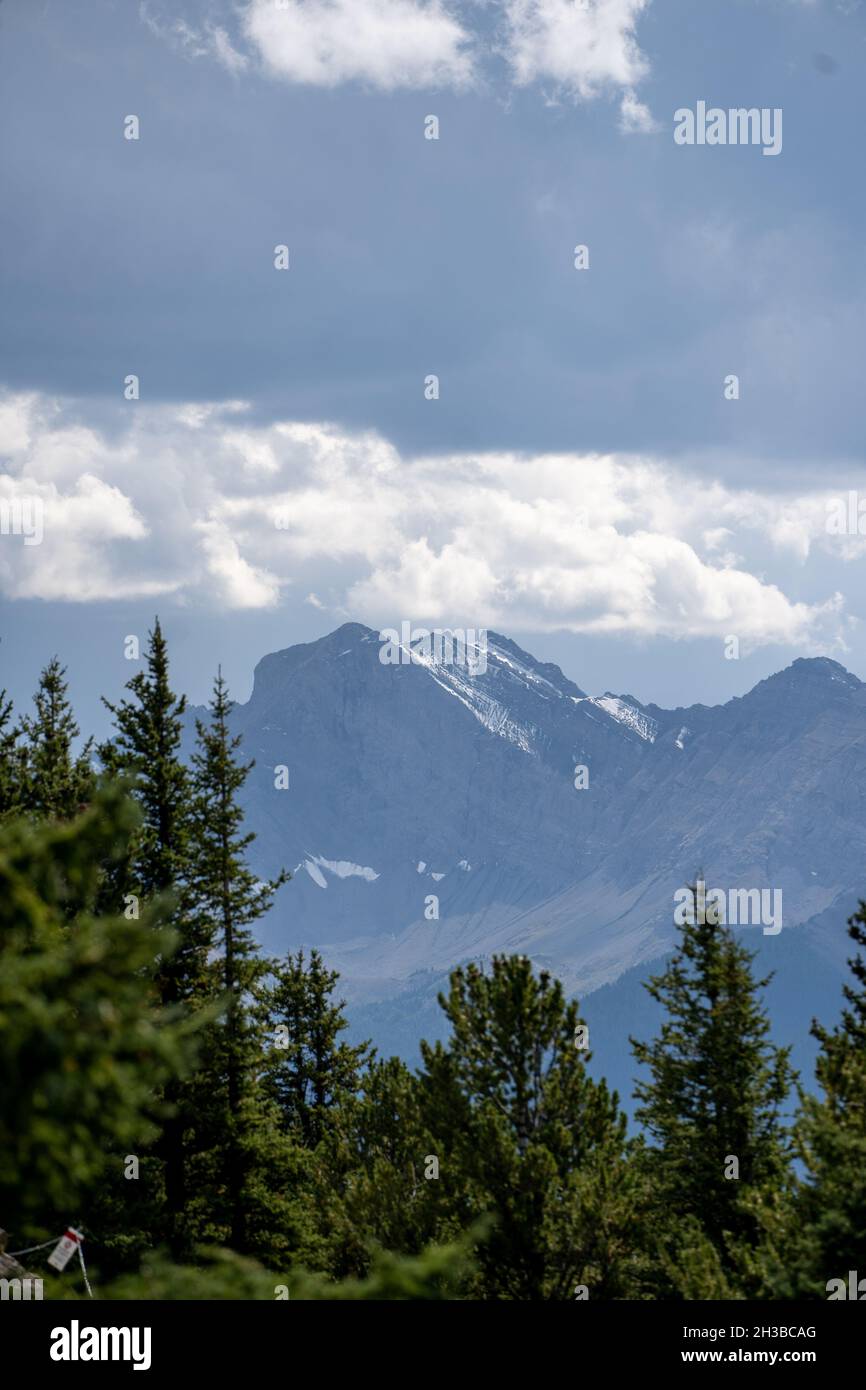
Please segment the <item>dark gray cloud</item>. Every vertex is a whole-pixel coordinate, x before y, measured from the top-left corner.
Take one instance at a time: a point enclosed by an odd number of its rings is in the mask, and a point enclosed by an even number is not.
[[[64,397],[67,417],[97,431],[106,447],[122,437],[123,378],[139,375],[143,403],[248,400],[250,426],[282,420],[331,420],[347,433],[375,429],[406,459],[445,452],[632,453],[665,460],[690,480],[792,496],[859,485],[863,467],[862,326],[865,307],[859,73],[829,56],[859,51],[861,11],[816,5],[649,4],[636,22],[642,68],[629,119],[656,132],[622,134],[621,99],[637,68],[576,101],[550,72],[515,88],[505,59],[488,57],[478,82],[386,90],[369,75],[324,88],[267,74],[241,29],[235,4],[149,4],[147,24],[129,0],[15,0],[3,5],[0,51],[0,283],[5,331],[0,349],[0,385]],[[197,661],[216,623],[221,656],[239,673],[261,650],[327,629],[330,623],[289,587],[269,613],[217,620],[162,596]],[[780,108],[784,115],[783,152],[770,159],[756,147],[677,147],[672,137],[675,110],[697,104]],[[111,621],[143,623],[140,600],[75,605],[19,599],[12,617],[21,651],[58,647],[92,621],[104,642]],[[681,654],[708,639],[677,642],[656,633],[646,655],[644,696],[676,704],[672,684],[692,680],[682,698],[746,689],[750,679],[725,662],[708,679]],[[771,575],[791,602],[822,603],[839,583],[857,616],[856,566],[816,556]],[[581,656],[622,671],[634,640],[542,632],[536,647],[586,685]],[[169,491],[147,508],[152,554],[166,572],[184,549]],[[804,81],[803,54],[814,54],[815,69],[835,82]],[[290,245],[291,270],[273,270],[274,246]],[[493,7],[471,6],[473,28],[493,24]],[[440,399],[426,402],[422,383],[431,372],[440,377]],[[573,269],[575,244],[589,246],[590,269]],[[740,379],[739,400],[725,400],[723,383],[731,373]],[[124,117],[139,117],[140,140],[123,139]],[[428,114],[439,117],[440,140],[423,139]],[[132,527],[117,509],[113,525]]]

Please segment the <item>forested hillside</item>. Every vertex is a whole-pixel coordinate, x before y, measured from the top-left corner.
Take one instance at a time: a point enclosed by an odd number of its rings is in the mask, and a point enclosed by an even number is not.
[[[230,723],[231,699],[219,672],[191,760],[180,757],[185,703],[172,688],[166,643],[157,622],[141,669],[112,710],[115,736],[98,749],[82,747],[59,660],[46,666],[31,712],[18,714],[0,697],[0,1219],[14,1251],[49,1242],[71,1222],[82,1233],[94,1296],[126,1298],[481,1299],[488,1300],[826,1298],[834,1280],[866,1265],[866,963],[866,905],[851,919],[852,967],[839,1017],[814,1024],[818,1073],[797,1083],[786,1051],[771,1042],[765,1004],[768,980],[734,931],[714,923],[696,893],[668,964],[646,984],[662,1018],[655,1036],[631,1040],[642,1079],[635,1098],[642,1134],[629,1138],[619,1097],[590,1073],[591,1032],[557,979],[521,954],[456,968],[439,1002],[447,1023],[444,1041],[423,1045],[418,1068],[343,1039],[347,1024],[337,976],[315,951],[272,958],[259,948],[256,932],[284,875],[263,882],[252,871],[240,797],[251,766]],[[77,1268],[46,1279],[46,1297],[87,1297]]]

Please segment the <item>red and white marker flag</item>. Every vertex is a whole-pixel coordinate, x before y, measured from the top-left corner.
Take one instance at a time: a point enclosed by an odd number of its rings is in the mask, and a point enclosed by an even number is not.
[[[75,1228],[69,1227],[47,1259],[47,1264],[60,1272],[64,1269],[83,1238],[81,1234]]]

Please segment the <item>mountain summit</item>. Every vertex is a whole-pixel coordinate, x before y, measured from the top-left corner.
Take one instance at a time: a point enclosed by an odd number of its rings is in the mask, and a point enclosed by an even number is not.
[[[671,942],[674,893],[699,870],[722,889],[781,889],[785,927],[772,943],[751,932],[777,963],[810,939],[829,960],[844,957],[844,916],[862,889],[866,856],[866,685],[830,659],[799,660],[727,704],[668,710],[611,692],[589,696],[550,663],[541,663],[502,634],[487,633],[486,669],[477,672],[414,650],[398,663],[384,662],[378,632],[349,622],[323,638],[266,656],[257,665],[252,696],[232,717],[256,766],[248,782],[246,809],[262,876],[284,865],[294,873],[267,922],[267,946],[273,950],[315,944],[341,972],[348,999],[395,1009],[421,979],[438,980],[458,961],[518,951],[555,970],[567,988],[585,994],[664,954]],[[288,788],[275,786],[279,767],[288,768]],[[838,919],[838,935],[828,935],[823,923]]]

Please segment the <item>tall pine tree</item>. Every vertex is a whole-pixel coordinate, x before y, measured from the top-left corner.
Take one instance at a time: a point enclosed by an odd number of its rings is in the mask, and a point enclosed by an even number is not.
[[[13,721],[13,703],[4,690],[0,691],[0,822],[20,811],[26,800],[26,753],[20,741],[20,729]]]
[[[665,970],[645,984],[649,994],[667,1010],[658,1036],[651,1043],[631,1040],[635,1058],[649,1069],[650,1078],[636,1086],[637,1118],[644,1123],[650,1143],[645,1153],[657,1216],[660,1246],[684,1246],[684,1229],[693,1243],[709,1242],[706,1259],[717,1267],[717,1277],[736,1275],[738,1242],[751,1249],[761,1237],[753,1199],[779,1191],[788,1177],[789,1143],[780,1112],[795,1079],[788,1060],[789,1050],[769,1043],[770,1023],[758,997],[772,977],[756,979],[751,971],[755,955],[740,944],[727,926],[718,925],[715,904],[708,904],[701,879],[691,887],[691,903],[681,924],[678,946]]]
[[[243,812],[237,798],[254,763],[237,760],[241,738],[230,734],[229,721],[232,703],[220,671],[215,680],[208,724],[197,719],[197,748],[193,755],[193,809],[190,884],[196,915],[215,928],[218,957],[211,963],[216,988],[224,994],[225,1016],[212,1026],[202,1074],[204,1107],[210,1118],[209,1148],[214,1152],[226,1194],[228,1238],[232,1248],[243,1252],[247,1247],[246,1199],[249,1174],[255,1159],[256,1129],[264,1123],[259,1075],[262,1067],[262,1027],[255,1010],[269,963],[261,956],[249,926],[266,913],[278,888],[291,876],[282,871],[273,881],[260,881],[247,866],[246,853],[256,836],[243,830]]]
[[[132,911],[136,900],[169,897],[174,905],[169,919],[178,936],[177,950],[160,959],[156,980],[161,1004],[167,1008],[188,1010],[212,1001],[212,982],[207,961],[215,929],[195,908],[190,883],[191,784],[189,774],[180,757],[185,698],[176,696],[170,685],[167,646],[157,618],[145,656],[145,668],[126,683],[130,696],[116,705],[104,702],[114,717],[116,737],[99,751],[107,771],[128,781],[144,819],[130,858],[126,898]],[[165,1099],[172,1112],[165,1122],[159,1149],[164,1165],[167,1240],[175,1254],[185,1249],[184,1212],[188,1197],[186,1180],[188,1132],[194,1122],[188,1088],[175,1079],[167,1086]]]
[[[319,952],[312,950],[308,964],[301,949],[296,956],[289,953],[283,961],[273,962],[273,978],[264,995],[267,1024],[272,1043],[268,1056],[268,1078],[270,1091],[279,1106],[284,1128],[306,1147],[314,1148],[323,1137],[332,1111],[358,1090],[361,1069],[369,1059],[372,1051],[368,1043],[352,1046],[339,1040],[339,1034],[349,1026],[343,1012],[344,1002],[331,1000],[339,974],[326,968]]]
[[[827,1298],[829,1280],[843,1280],[847,1290],[849,1271],[856,1270],[859,1278],[866,1278],[866,960],[861,952],[866,946],[866,901],[848,921],[848,934],[859,950],[848,960],[854,982],[843,986],[845,1002],[839,1024],[831,1031],[814,1022],[811,1030],[820,1043],[815,1075],[822,1092],[820,1097],[804,1096],[797,1127],[798,1147],[806,1174],[792,1209],[790,1236],[774,1281],[777,1294],[786,1297],[806,1295]]]
[[[446,1044],[422,1045],[423,1068],[420,1078],[420,1116],[438,1162],[439,1203],[452,1229],[468,1230],[482,1212],[493,1218],[492,1230],[478,1247],[478,1265],[469,1296],[513,1300],[569,1300],[575,1297],[630,1297],[636,1268],[628,1249],[634,1206],[623,1117],[616,1094],[588,1074],[588,1038],[574,1002],[566,1002],[561,984],[545,971],[536,976],[526,956],[493,957],[489,974],[474,964],[451,972],[449,994],[439,998],[454,1031]]]
[[[401,1059],[374,1060],[361,1079],[360,1094],[344,1099],[315,1158],[315,1210],[329,1254],[328,1267],[333,1276],[364,1275],[370,1270],[374,1246],[411,1255],[419,1253],[432,1241],[460,1230],[449,1218],[449,1208],[438,1173],[436,1144],[422,1124],[420,1084]]]

